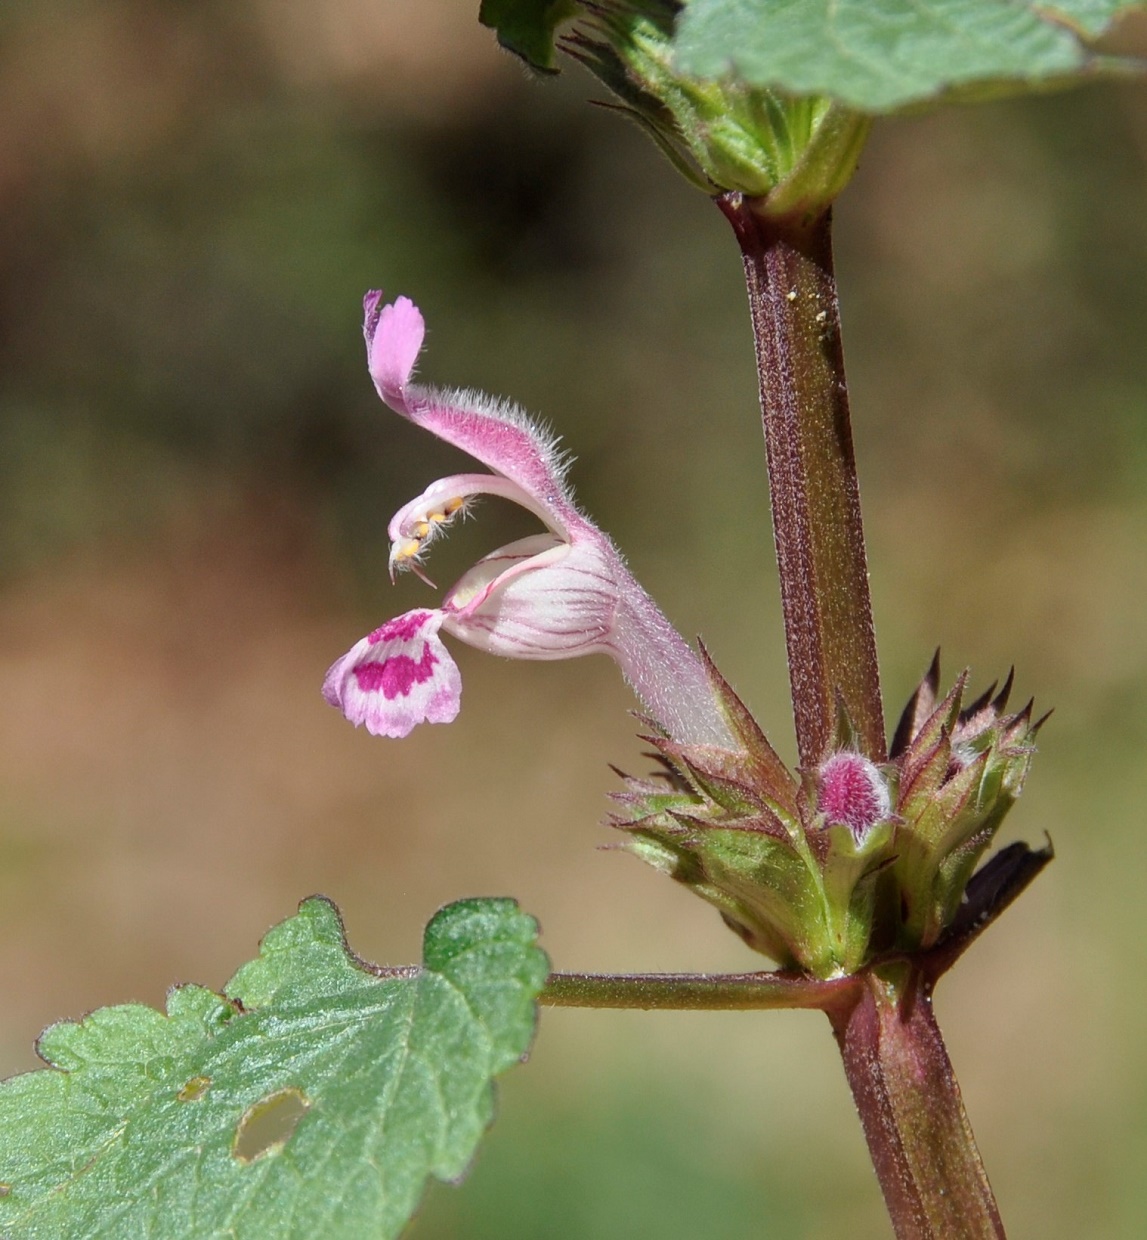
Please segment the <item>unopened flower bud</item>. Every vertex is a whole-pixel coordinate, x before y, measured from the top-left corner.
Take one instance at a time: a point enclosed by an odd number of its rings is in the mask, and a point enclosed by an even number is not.
[[[829,758],[820,768],[818,808],[825,816],[828,825],[847,825],[859,841],[875,823],[889,818],[891,811],[890,794],[885,780],[875,764],[856,752],[840,752]]]

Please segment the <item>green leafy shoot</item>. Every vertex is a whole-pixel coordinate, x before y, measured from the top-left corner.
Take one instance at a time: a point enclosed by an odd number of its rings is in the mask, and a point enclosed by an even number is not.
[[[681,72],[704,79],[732,75],[751,86],[772,88],[796,96],[825,95],[865,113],[883,113],[944,97],[975,98],[1005,91],[1047,87],[1129,65],[1097,55],[1088,43],[1103,33],[1120,13],[1142,6],[1122,0],[1050,0],[1047,4],[1002,0],[769,0],[689,0],[680,19],[674,43]]]
[[[259,957],[239,970],[222,996],[199,986],[181,986],[169,994],[166,1014],[135,1004],[97,1010],[78,1023],[56,1024],[42,1035],[38,1048],[49,1067],[0,1083],[0,1234],[9,1240],[37,1237],[304,1238],[396,1237],[418,1205],[427,1177],[453,1181],[463,1176],[494,1110],[493,1077],[521,1059],[529,1048],[548,961],[536,944],[537,925],[510,900],[468,900],[443,908],[425,929],[423,967],[377,971],[349,953],[337,909],[317,896],[265,936]]]
[[[710,195],[739,194],[752,201],[757,215],[785,218],[811,217],[825,210],[852,177],[873,116],[950,100],[965,101],[1066,85],[1091,77],[1143,69],[1143,63],[1098,53],[1092,43],[1124,12],[1143,5],[1125,0],[1047,0],[847,0],[481,0],[480,20],[496,32],[499,42],[539,71],[556,72],[556,50],[563,50],[601,80],[618,100],[611,106],[640,124],[688,181]]]

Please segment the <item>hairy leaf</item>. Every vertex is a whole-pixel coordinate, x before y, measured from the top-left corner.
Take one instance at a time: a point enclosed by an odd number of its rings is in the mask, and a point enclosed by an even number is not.
[[[799,95],[830,95],[861,111],[884,112],[952,93],[973,95],[1009,87],[1046,84],[1098,70],[1103,65],[1082,40],[1100,35],[1120,12],[1140,6],[1127,0],[1049,0],[1045,5],[1023,0],[690,0],[681,18],[676,43],[680,68],[699,77],[716,77],[732,72],[751,84]]]
[[[472,900],[445,907],[426,928],[423,967],[380,977],[348,952],[337,910],[327,900],[314,897],[265,937],[259,958],[240,969],[222,996],[199,986],[181,986],[169,994],[166,1015],[140,1004],[112,1007],[46,1030],[38,1047],[49,1067],[0,1084],[0,1234],[8,1240],[57,1237],[239,1238],[322,1237],[326,1240],[396,1236],[416,1208],[428,1175],[454,1180],[462,1175],[493,1112],[492,1077],[523,1057],[533,1036],[536,997],[547,975],[547,959],[535,943],[536,924],[509,900]]]

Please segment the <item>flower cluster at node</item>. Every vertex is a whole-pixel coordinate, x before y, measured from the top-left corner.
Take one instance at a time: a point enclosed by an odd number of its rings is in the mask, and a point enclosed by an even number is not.
[[[627,849],[711,902],[749,945],[783,964],[826,978],[852,972],[882,955],[931,948],[953,923],[974,870],[1020,790],[1034,749],[1031,704],[1014,716],[1004,714],[1011,682],[961,709],[967,672],[941,702],[937,700],[939,668],[935,661],[900,720],[888,762],[878,764],[853,749],[853,729],[844,717],[821,762],[796,778],[788,772],[743,704],[710,662],[708,672],[738,745],[733,749],[683,744],[654,730],[647,736],[663,767],[652,780],[627,777],[612,824],[627,834]]]

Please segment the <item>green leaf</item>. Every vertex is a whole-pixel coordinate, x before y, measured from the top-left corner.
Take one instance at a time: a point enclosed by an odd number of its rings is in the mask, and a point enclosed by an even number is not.
[[[171,991],[166,1015],[140,1004],[109,1008],[45,1031],[38,1047],[49,1067],[0,1084],[0,1234],[7,1240],[101,1237],[241,1238],[322,1237],[327,1240],[395,1237],[414,1212],[429,1174],[448,1181],[462,1176],[493,1113],[493,1078],[526,1054],[534,1029],[537,997],[549,965],[535,941],[537,925],[510,900],[471,900],[447,906],[426,927],[423,966],[380,977],[348,952],[337,910],[327,900],[314,897],[265,937],[259,958],[240,969],[222,996],[194,985]]]
[[[557,26],[581,12],[578,0],[482,0],[478,19],[482,24],[495,30],[499,43],[525,60],[533,67],[548,72],[556,72],[554,36]]]
[[[753,86],[774,88],[795,95],[827,95],[863,112],[885,112],[950,93],[975,94],[1006,87],[1047,84],[1100,69],[1105,63],[1080,38],[1099,36],[1120,12],[1141,6],[1124,0],[1051,0],[1046,4],[1006,0],[690,0],[681,19],[675,43],[680,70],[701,78],[715,78],[732,72]]]

